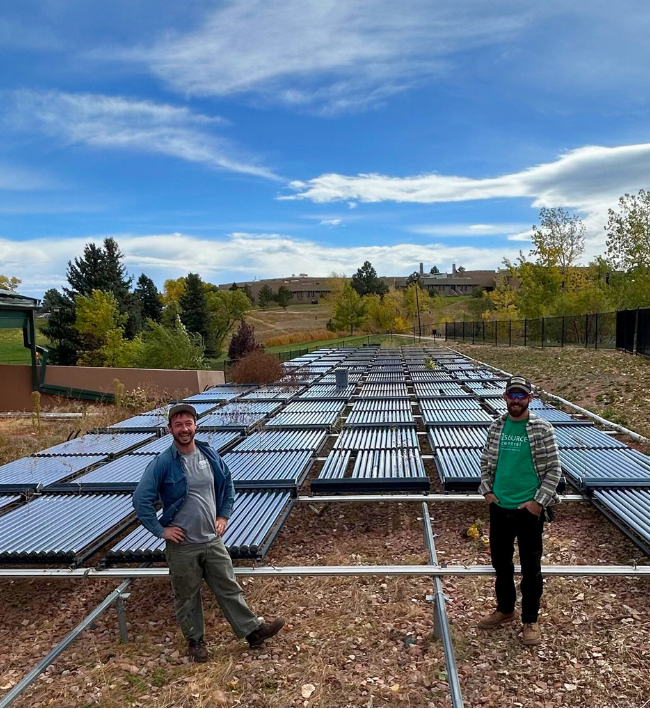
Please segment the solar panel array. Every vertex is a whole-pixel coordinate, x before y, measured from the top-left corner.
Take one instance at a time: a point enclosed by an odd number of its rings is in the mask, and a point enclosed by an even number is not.
[[[434,455],[435,467],[444,491],[476,491],[480,480],[480,457],[490,423],[505,411],[503,378],[448,349],[440,347],[387,349],[359,348],[322,349],[283,364],[287,375],[278,383],[261,387],[233,385],[218,386],[184,400],[194,404],[199,415],[197,437],[222,455],[231,471],[238,500],[224,540],[233,557],[261,558],[276,537],[317,457],[334,431],[336,437],[318,475],[310,481],[313,493],[429,491],[430,483],[422,456],[419,435],[426,434]],[[161,435],[166,427],[166,406],[126,420],[101,432],[80,437],[0,467],[0,560],[79,563],[134,521],[130,495],[149,463],[173,443],[170,435]],[[563,470],[574,486],[592,492],[594,503],[639,544],[650,544],[650,459],[582,420],[537,399],[530,408],[555,426]],[[109,551],[110,563],[162,559],[164,544],[140,526]],[[336,387],[335,368],[348,372],[348,386]],[[37,496],[26,504],[21,495]],[[42,517],[42,527],[33,521]]]

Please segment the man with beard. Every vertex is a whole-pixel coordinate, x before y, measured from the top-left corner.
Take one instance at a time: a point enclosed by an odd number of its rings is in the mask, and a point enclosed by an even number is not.
[[[515,619],[516,590],[514,580],[514,541],[517,540],[522,571],[521,583],[523,636],[521,641],[526,645],[538,645],[541,641],[538,617],[543,587],[541,560],[543,553],[542,533],[544,521],[552,518],[552,507],[559,499],[556,492],[561,473],[558,449],[552,425],[529,410],[529,405],[533,398],[531,383],[523,376],[512,376],[507,381],[504,395],[508,411],[491,425],[481,459],[481,484],[479,490],[489,505],[490,515],[490,546],[492,561],[496,574],[495,588],[497,604],[496,610],[479,621],[478,626],[489,631]]]
[[[235,494],[230,472],[220,457],[208,444],[195,440],[197,414],[194,408],[186,403],[171,407],[168,417],[169,430],[173,437],[173,444],[148,465],[133,495],[133,504],[141,523],[155,535],[166,540],[166,557],[172,582],[176,615],[188,645],[188,654],[194,662],[207,662],[208,655],[204,640],[204,623],[200,587],[205,579],[237,637],[246,639],[251,647],[256,647],[280,631],[285,623],[279,619],[269,623],[261,623],[247,605],[235,577],[231,559],[222,540],[233,508]],[[156,500],[162,500],[162,514],[158,520],[155,508]]]

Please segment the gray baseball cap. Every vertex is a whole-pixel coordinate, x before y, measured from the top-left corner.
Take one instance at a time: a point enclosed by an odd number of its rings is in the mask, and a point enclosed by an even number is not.
[[[523,391],[528,394],[532,394],[532,385],[530,381],[524,377],[520,375],[514,375],[507,379],[505,392],[507,393],[512,390],[518,389]]]
[[[168,416],[168,420],[171,424],[172,417],[178,414],[183,413],[187,413],[191,415],[196,422],[197,417],[197,413],[195,409],[192,405],[185,403],[181,403],[173,406],[169,409]]]

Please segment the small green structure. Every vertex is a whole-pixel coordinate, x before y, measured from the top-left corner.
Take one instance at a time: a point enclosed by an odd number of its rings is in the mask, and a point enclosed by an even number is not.
[[[0,329],[22,329],[24,346],[30,350],[31,354],[32,380],[34,391],[39,388],[37,365],[37,354],[35,320],[35,311],[40,308],[40,300],[0,288]]]

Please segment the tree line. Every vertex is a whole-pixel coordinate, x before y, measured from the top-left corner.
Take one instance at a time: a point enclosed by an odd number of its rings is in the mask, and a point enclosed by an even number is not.
[[[101,246],[87,244],[82,255],[69,262],[66,273],[67,284],[61,290],[51,289],[44,294],[42,311],[47,317],[47,324],[41,328],[49,343],[49,358],[52,363],[66,365],[194,369],[205,366],[205,357],[221,356],[227,335],[254,305],[242,289],[224,291],[193,273],[164,282],[164,291],[160,293],[151,279],[143,273],[134,284],[123,263],[123,256],[116,241],[108,237]]]
[[[625,194],[619,199],[616,209],[608,209],[608,221],[604,228],[606,235],[606,253],[593,258],[586,266],[578,264],[585,251],[585,226],[580,218],[561,208],[542,208],[540,212],[540,224],[533,227],[532,239],[533,247],[527,256],[521,252],[515,263],[504,258],[503,268],[498,272],[496,289],[488,295],[486,301],[489,307],[481,315],[486,319],[538,318],[559,315],[578,315],[650,306],[650,192],[642,189],[635,195]]]

